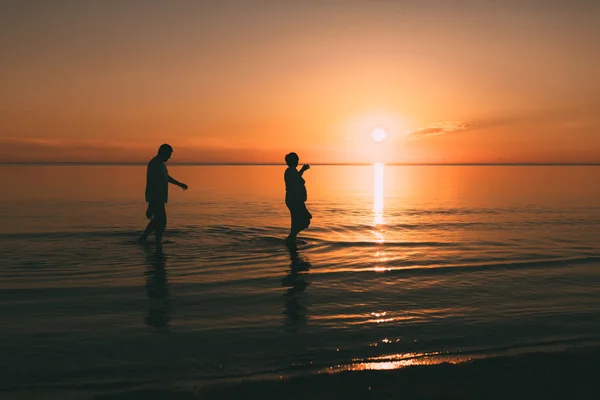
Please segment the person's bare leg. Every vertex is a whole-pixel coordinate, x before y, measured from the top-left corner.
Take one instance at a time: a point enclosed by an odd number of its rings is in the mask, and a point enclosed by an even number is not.
[[[139,243],[147,243],[147,240],[149,236],[154,230],[155,227],[154,220],[150,220],[150,221],[147,225],[147,226],[137,241]]]
[[[289,210],[290,208],[291,225],[290,232],[289,234],[284,241],[287,245],[294,245],[296,240],[297,235],[299,231],[296,226],[293,211],[292,213],[292,208],[288,205]]]
[[[297,235],[298,232],[295,230],[291,230],[289,235],[287,236],[285,240],[284,240],[286,244],[290,245],[295,244]]]
[[[156,243],[161,245],[163,235],[166,228],[167,222],[167,218],[165,206],[163,203],[161,206],[157,206],[154,217],[155,217],[155,222],[156,226],[155,231]]]
[[[290,229],[290,233],[288,236],[285,240],[286,245],[290,245],[295,246],[298,233],[302,230],[300,229],[299,229],[295,226],[294,226]]]

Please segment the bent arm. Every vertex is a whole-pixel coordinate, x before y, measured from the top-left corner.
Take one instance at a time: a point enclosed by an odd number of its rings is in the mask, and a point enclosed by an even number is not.
[[[304,165],[303,165],[299,172],[299,175],[302,176],[305,171],[309,169],[310,169],[310,165],[306,164]]]
[[[167,179],[169,183],[173,184],[180,187],[184,189],[187,189],[187,185],[176,180],[169,175],[167,175]]]
[[[174,184],[179,186],[180,184],[181,186],[181,183],[173,178],[169,175],[167,175],[168,181],[169,183]]]

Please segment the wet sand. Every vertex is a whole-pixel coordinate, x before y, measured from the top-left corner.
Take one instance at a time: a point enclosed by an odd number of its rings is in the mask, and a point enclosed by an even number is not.
[[[388,371],[356,371],[271,382],[251,382],[234,386],[216,386],[198,394],[200,399],[237,399],[250,398],[273,399],[419,399],[594,399],[600,398],[600,382],[598,376],[600,369],[600,348],[594,348],[552,353],[540,353],[508,357],[482,359],[460,364],[443,364],[427,366],[417,366]]]
[[[95,399],[99,400],[150,399],[221,399],[284,399],[289,400],[376,399],[593,399],[600,399],[600,383],[598,377],[600,370],[600,348],[595,347],[552,353],[538,353],[507,357],[499,357],[476,360],[459,364],[444,364],[408,367],[389,371],[355,371],[298,377],[289,379],[253,381],[210,385],[188,386],[128,391],[115,388],[109,392],[101,389],[83,388],[77,391],[45,390],[41,389],[22,391],[0,392],[0,399]]]

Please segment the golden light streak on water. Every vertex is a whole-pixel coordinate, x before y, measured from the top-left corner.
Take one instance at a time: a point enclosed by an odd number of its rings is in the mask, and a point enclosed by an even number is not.
[[[455,364],[470,361],[470,357],[455,355],[448,355],[441,352],[431,352],[429,353],[409,353],[395,354],[364,359],[353,359],[351,364],[339,365],[325,369],[319,372],[334,373],[345,371],[382,370],[389,370],[398,369],[409,366],[422,365],[431,365],[443,363],[448,363]]]
[[[384,218],[384,163],[373,163],[374,175],[374,202],[373,206],[374,220],[374,224],[376,228],[378,225],[382,225],[385,223]],[[381,240],[383,241],[383,236]]]

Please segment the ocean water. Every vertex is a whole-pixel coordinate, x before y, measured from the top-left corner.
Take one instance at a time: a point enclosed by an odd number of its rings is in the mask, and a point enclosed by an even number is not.
[[[170,166],[171,176],[190,185],[187,192],[171,185],[167,230],[162,250],[133,243],[145,225],[145,166],[0,166],[0,232],[0,390],[90,388],[96,390],[166,386],[363,369],[390,369],[404,366],[597,344],[600,338],[600,167],[436,166],[396,166],[377,164],[370,166],[313,166],[305,175],[313,220],[309,229],[301,233],[297,250],[289,250],[281,241],[288,234],[289,215],[284,203],[283,166]]]

